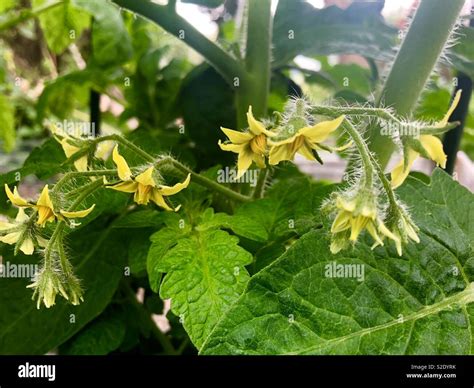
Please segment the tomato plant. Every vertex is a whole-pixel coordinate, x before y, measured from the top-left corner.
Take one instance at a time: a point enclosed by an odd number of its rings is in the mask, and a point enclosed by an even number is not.
[[[474,318],[474,195],[451,176],[463,130],[461,149],[472,158],[472,78],[474,74],[473,28],[461,13],[465,0],[421,0],[408,26],[399,31],[382,18],[383,1],[354,2],[344,9],[333,6],[318,8],[302,0],[279,0],[274,10],[271,0],[169,0],[160,4],[146,0],[36,0],[28,1],[7,0],[0,7],[0,122],[2,144],[0,244],[0,354],[98,354],[121,353],[166,354],[471,354],[473,346],[471,325]],[[183,6],[214,19],[217,39],[209,39],[179,13]],[[332,181],[311,177],[300,170],[303,159],[313,172],[329,171]],[[341,179],[327,165],[328,155],[337,156],[340,166],[348,165]],[[436,166],[430,176],[409,171],[422,160]],[[472,165],[461,173],[473,174]]]

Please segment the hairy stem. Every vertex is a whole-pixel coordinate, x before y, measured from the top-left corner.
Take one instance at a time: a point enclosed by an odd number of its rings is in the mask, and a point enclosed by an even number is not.
[[[371,157],[370,152],[366,143],[360,134],[357,130],[349,120],[345,119],[342,125],[343,129],[347,132],[354,142],[357,148],[362,160],[364,171],[363,179],[364,179],[363,185],[368,188],[372,190],[373,182],[373,177],[374,169]]]
[[[264,169],[259,170],[258,179],[252,196],[254,199],[258,199],[263,197],[266,183],[268,178],[270,174],[270,170],[268,168],[264,168]]]
[[[251,198],[236,192],[218,183],[199,174],[194,172],[190,169],[181,163],[171,157],[167,157],[159,161],[157,164],[158,165],[168,164],[183,175],[191,174],[191,181],[209,189],[216,192],[221,194],[233,200],[240,202],[247,202],[251,200]]]
[[[393,64],[389,74],[377,98],[377,105],[391,106],[401,116],[410,116],[450,36],[465,0],[422,0]],[[371,149],[376,155],[382,168],[386,166],[394,149],[394,145],[390,137],[382,135],[377,124],[370,128]],[[429,37],[429,42],[425,41],[424,37]]]

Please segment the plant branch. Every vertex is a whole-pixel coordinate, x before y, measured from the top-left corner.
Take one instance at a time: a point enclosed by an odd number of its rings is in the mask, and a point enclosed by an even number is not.
[[[422,0],[402,44],[383,87],[377,98],[377,105],[390,106],[401,116],[410,116],[452,32],[465,0]],[[381,135],[379,125],[375,125],[370,128],[371,150],[375,152],[382,168],[386,166],[394,149],[394,145],[390,137]],[[429,36],[429,44],[424,40],[425,36]]]
[[[240,202],[249,202],[251,198],[234,191],[222,185],[215,181],[196,173],[181,163],[171,157],[167,157],[162,159],[156,163],[157,166],[164,165],[168,164],[183,175],[191,174],[191,181],[198,184],[211,190],[219,193],[233,200]]]

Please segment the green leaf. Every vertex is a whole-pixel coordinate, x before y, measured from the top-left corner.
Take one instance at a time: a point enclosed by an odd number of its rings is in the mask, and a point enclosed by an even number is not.
[[[437,169],[429,186],[416,179],[410,178],[400,191],[400,195],[407,204],[413,206],[413,217],[420,229],[421,243],[405,246],[403,257],[398,257],[393,246],[371,250],[369,244],[358,243],[353,250],[333,256],[329,250],[329,234],[327,230],[312,231],[305,235],[277,260],[253,277],[241,298],[226,313],[201,349],[202,354],[470,354],[474,348],[471,329],[474,319],[474,257],[472,248],[474,243],[474,195],[454,181],[446,174]],[[360,271],[358,277],[330,277],[330,267],[343,264],[351,267],[340,268]]]
[[[3,144],[3,148],[6,152],[10,152],[14,149],[16,140],[15,123],[15,109],[13,105],[6,95],[0,94],[0,139]]]
[[[212,68],[204,64],[197,67],[188,75],[183,83],[178,103],[181,108],[185,126],[185,132],[195,144],[195,150],[199,169],[204,169],[219,163],[227,165],[235,162],[235,155],[229,152],[223,152],[218,146],[218,139],[224,140],[225,136],[220,129],[221,126],[236,129],[236,115],[234,103],[234,92],[220,75]],[[202,85],[206,85],[205,89]]]
[[[159,212],[155,210],[148,209],[144,210],[139,210],[128,214],[116,222],[114,225],[115,228],[140,228],[155,227],[159,226],[163,224],[164,220],[163,212]]]
[[[26,288],[29,282],[26,278],[5,278],[0,280],[0,354],[44,354],[53,349],[64,342],[102,312],[111,299],[123,274],[124,262],[124,237],[115,233],[111,233],[111,228],[101,224],[96,224],[73,234],[69,235],[70,246],[68,251],[77,276],[82,280],[82,285],[85,291],[84,297],[85,301],[79,306],[72,306],[58,296],[57,305],[49,309],[43,308],[37,311],[36,302],[31,300],[32,291]],[[39,259],[36,255],[31,256],[20,255],[13,257],[10,250],[2,252],[4,263],[8,261],[15,264],[39,264]]]
[[[25,161],[23,166],[20,171],[22,176],[32,174],[36,175],[39,179],[46,179],[60,172],[65,172],[68,168],[62,165],[66,158],[61,146],[55,139],[49,138],[41,145],[33,150]]]
[[[274,48],[272,66],[277,67],[285,64],[299,54],[308,55],[322,55],[352,53],[380,60],[389,60],[393,55],[391,51],[395,42],[396,34],[395,30],[385,25],[380,14],[380,5],[376,3],[354,2],[345,10],[332,6],[319,10],[315,8],[310,4],[301,0],[281,0],[278,4],[274,22],[273,37]]]
[[[195,346],[199,348],[224,312],[237,300],[249,278],[248,274],[244,266],[252,263],[252,256],[237,245],[238,239],[221,230],[210,230],[202,232],[197,232],[186,238],[180,239],[177,244],[158,261],[156,270],[166,273],[160,289],[160,295],[163,299],[171,298],[171,309],[175,315],[180,316],[183,320],[183,325]]]
[[[48,46],[54,53],[59,54],[63,52],[70,44],[75,42],[80,36],[83,30],[88,27],[90,18],[88,14],[76,8],[72,5],[71,0],[64,0],[62,4],[40,14],[38,18]],[[32,0],[33,9],[47,4],[50,0]]]
[[[79,100],[85,103],[87,98],[89,88],[91,84],[88,75],[83,71],[77,71],[58,78],[47,84],[39,98],[37,104],[37,109],[38,121],[41,122],[45,116],[51,113],[61,119],[65,119],[71,115],[76,105],[76,101]]]
[[[149,251],[147,261],[147,270],[151,289],[155,292],[159,290],[162,277],[162,272],[159,268],[160,263],[165,254],[173,247],[176,245],[180,238],[187,236],[191,232],[191,227],[186,223],[182,223],[178,215],[173,213],[174,217],[170,217],[170,220],[167,221],[167,226],[161,229],[150,237],[152,244]]]
[[[245,204],[238,208],[234,215],[229,217],[226,225],[239,235],[252,240],[263,242],[293,233],[302,234],[309,228],[317,224],[320,219],[319,208],[323,200],[336,186],[328,185],[315,181],[308,177],[301,177],[282,180],[271,187],[266,198]]]
[[[129,60],[133,53],[132,42],[119,11],[117,7],[106,1],[74,0],[74,3],[80,8],[90,13],[94,18],[94,22],[92,28],[92,54],[93,62],[98,65],[104,67],[120,64]]]
[[[93,321],[67,342],[67,344],[61,348],[61,354],[70,355],[106,355],[119,348],[125,338],[126,326],[123,320],[123,316],[119,312],[103,313],[99,318]]]

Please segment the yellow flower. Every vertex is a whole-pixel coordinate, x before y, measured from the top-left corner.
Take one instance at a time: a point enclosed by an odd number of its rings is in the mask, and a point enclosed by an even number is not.
[[[60,270],[43,267],[35,276],[33,283],[27,286],[27,288],[34,288],[33,299],[37,297],[37,309],[41,307],[42,301],[47,309],[55,305],[56,296],[60,295],[73,305],[79,305],[83,300],[83,293],[78,280],[75,276],[70,273],[65,273]]]
[[[64,131],[59,128],[55,125],[51,123],[50,129],[55,139],[60,143],[67,158],[69,158],[82,149],[78,145],[81,140],[69,135]],[[87,153],[74,161],[74,165],[78,171],[82,172],[87,171],[88,163],[88,158]]]
[[[158,185],[154,178],[154,166],[150,167],[136,177],[133,177],[130,169],[125,159],[118,153],[118,145],[113,149],[113,160],[117,167],[118,175],[122,182],[108,187],[112,189],[128,193],[134,193],[134,201],[138,204],[147,205],[150,200],[162,208],[169,211],[178,211],[180,206],[173,208],[168,205],[164,197],[176,194],[188,186],[190,182],[191,174],[188,175],[184,182],[172,186]]]
[[[12,204],[21,208],[33,208],[37,210],[38,214],[37,224],[43,227],[45,226],[47,222],[52,222],[56,220],[65,220],[65,218],[82,218],[87,216],[94,209],[95,205],[93,205],[89,208],[84,210],[76,211],[55,210],[53,203],[51,200],[49,193],[48,185],[45,185],[35,205],[29,202],[20,196],[16,187],[15,187],[13,193],[5,183],[5,191]]]
[[[269,163],[272,165],[276,165],[282,161],[289,160],[293,160],[296,153],[300,154],[309,160],[317,160],[312,151],[321,150],[322,148],[318,145],[326,140],[341,124],[345,117],[341,116],[333,120],[320,122],[312,126],[308,126],[301,128],[292,136],[283,140],[270,143],[271,147],[269,157]]]
[[[254,118],[251,105],[249,109],[247,113],[247,118],[249,129],[247,132],[241,132],[221,127],[221,129],[229,139],[229,142],[223,143],[219,140],[218,144],[223,151],[230,151],[238,154],[238,161],[237,165],[238,169],[237,180],[246,172],[254,161],[258,167],[263,168],[265,167],[265,157],[267,150],[267,137],[275,136],[275,133],[268,131],[262,123]]]
[[[19,243],[20,244],[19,248],[24,254],[29,255],[33,254],[34,250],[34,243],[28,232],[27,227],[25,223],[29,221],[29,217],[24,212],[23,208],[19,208],[17,215],[13,223],[8,222],[0,221],[0,233],[7,233],[3,236],[0,236],[0,241],[10,245]]]
[[[427,155],[432,160],[439,166],[445,169],[447,158],[444,152],[441,140],[433,135],[426,134],[419,136],[418,140]],[[420,155],[420,153],[410,148],[408,148],[406,157],[401,159],[391,172],[391,183],[393,188],[399,187],[404,181],[408,175],[413,164]],[[460,100],[462,91],[460,89],[456,94],[450,107],[442,120],[435,125],[435,127],[441,128],[446,126],[451,115],[457,106]]]
[[[361,232],[366,229],[378,245],[383,245],[383,236],[393,239],[397,239],[378,217],[376,206],[371,201],[364,198],[360,202],[356,199],[352,200],[347,200],[339,196],[336,200],[336,208],[339,210],[335,218],[331,227],[331,231],[334,235],[333,242],[330,249],[332,253],[337,253],[343,246],[338,237],[343,236],[347,236],[349,241],[353,243],[356,242]]]
[[[404,210],[400,209],[398,210],[400,211],[399,216],[391,223],[395,226],[390,227],[393,235],[397,238],[392,239],[395,243],[398,255],[402,257],[402,244],[407,244],[410,239],[417,243],[421,242],[417,234],[418,228],[413,222],[408,214]],[[377,241],[372,248],[373,248],[380,244]]]

